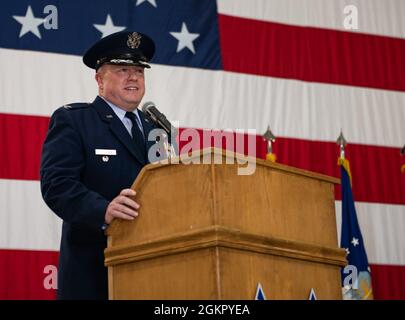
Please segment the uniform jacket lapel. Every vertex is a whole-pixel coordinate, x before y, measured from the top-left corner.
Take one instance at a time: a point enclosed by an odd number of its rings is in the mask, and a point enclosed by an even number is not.
[[[117,138],[128,150],[141,164],[145,165],[145,158],[142,154],[138,147],[136,148],[135,144],[128,132],[123,124],[114,112],[102,98],[97,97],[92,104],[98,113],[102,121],[108,123],[111,131]]]

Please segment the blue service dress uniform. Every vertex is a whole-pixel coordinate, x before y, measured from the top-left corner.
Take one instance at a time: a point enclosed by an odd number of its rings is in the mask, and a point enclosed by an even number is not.
[[[97,97],[92,104],[83,103],[70,105],[57,109],[51,117],[49,128],[43,147],[40,172],[41,180],[41,192],[46,203],[63,221],[58,273],[58,299],[108,299],[107,270],[104,266],[104,250],[106,246],[106,237],[103,230],[105,213],[109,202],[117,196],[121,190],[130,187],[142,168],[148,161],[146,156],[134,142],[123,124],[103,98]],[[139,110],[145,137],[156,126]],[[96,154],[96,149],[116,150],[109,155]],[[154,142],[146,141],[147,152]]]

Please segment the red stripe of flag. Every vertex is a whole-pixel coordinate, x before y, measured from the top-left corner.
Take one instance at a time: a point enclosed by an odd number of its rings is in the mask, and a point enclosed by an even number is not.
[[[52,251],[9,250],[0,250],[0,300],[4,300],[11,299],[15,300],[24,299],[54,299],[56,294],[55,290],[51,289],[46,289],[43,284],[45,277],[50,273],[44,273],[44,268],[48,265],[57,266],[59,253]],[[405,283],[405,266],[379,265],[375,265],[371,264],[372,282],[374,295],[375,299],[405,299],[404,291],[396,284],[401,283]]]
[[[327,83],[405,91],[405,40],[389,37],[309,27],[302,27],[248,19],[224,15],[219,15],[220,36],[223,68],[227,71],[316,82]]]
[[[404,288],[405,282],[405,266],[399,265],[374,265],[370,265],[371,270],[371,274],[373,291],[375,299],[396,300],[405,300],[405,292]]]
[[[50,275],[50,271],[45,267],[50,266],[58,267],[59,252],[48,251],[14,250],[0,250],[0,300],[33,299],[55,299],[57,291],[51,288],[47,289],[44,285],[44,280]]]
[[[8,179],[39,180],[39,173],[40,157],[42,146],[48,127],[49,121],[49,117],[31,116],[25,116],[0,113],[0,148],[1,152],[0,163],[0,178]]]
[[[404,157],[401,157],[399,148],[354,144],[347,144],[345,151],[346,157],[350,162],[354,197],[355,201],[384,203],[395,204],[405,204],[405,174],[401,174],[401,166],[405,161]],[[339,146],[334,142],[326,142],[314,141],[286,138],[278,138],[274,146],[274,152],[276,153],[278,162],[292,166],[340,178],[340,170],[337,164],[337,158],[339,154]],[[337,186],[335,196],[337,200],[341,200],[341,188]]]
[[[346,149],[346,157],[350,160],[353,179],[353,190],[356,201],[396,204],[405,204],[405,175],[401,173],[400,168],[404,161],[401,157],[398,148],[365,145],[349,144]],[[1,131],[0,148],[5,156],[0,157],[0,179],[39,180],[39,170],[41,151],[50,118],[30,116],[0,114],[0,127]],[[274,151],[277,155],[278,162],[292,166],[336,177],[340,177],[339,169],[337,165],[337,158],[339,154],[339,149],[335,142],[312,141],[288,138],[278,138],[274,146]],[[256,140],[257,147],[256,151],[259,158],[265,158],[266,145],[261,137],[257,135]],[[341,199],[339,188],[337,188],[336,199]],[[204,145],[202,139],[196,147]],[[183,142],[180,145],[181,149],[187,142]],[[244,143],[247,145],[247,138]]]

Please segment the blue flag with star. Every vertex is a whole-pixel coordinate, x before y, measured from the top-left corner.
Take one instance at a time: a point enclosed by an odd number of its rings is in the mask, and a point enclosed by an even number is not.
[[[358,222],[351,184],[351,180],[350,165],[348,160],[340,158],[339,162],[341,169],[342,206],[341,247],[346,249],[347,254],[348,266],[342,269],[341,276],[342,274],[343,299],[373,299],[371,283],[371,277],[369,269],[368,261],[363,239]]]
[[[216,1],[208,0],[189,1],[185,0],[166,0],[162,1],[150,0],[85,0],[58,1],[52,4],[47,0],[20,0],[7,3],[0,12],[0,47],[5,48],[69,54],[81,56],[89,46],[104,37],[116,32],[134,30],[148,35],[155,41],[156,51],[152,63],[158,64],[216,70],[222,69],[222,60],[221,56],[217,6]]]

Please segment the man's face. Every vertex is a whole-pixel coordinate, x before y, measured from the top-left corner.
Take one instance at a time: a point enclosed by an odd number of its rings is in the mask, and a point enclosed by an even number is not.
[[[144,71],[144,67],[134,66],[104,65],[96,72],[96,77],[99,87],[99,94],[114,104],[127,111],[132,111],[137,108],[143,97],[145,92]]]

